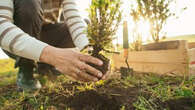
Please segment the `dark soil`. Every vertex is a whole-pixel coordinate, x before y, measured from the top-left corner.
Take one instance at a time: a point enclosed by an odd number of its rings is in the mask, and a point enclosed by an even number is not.
[[[195,104],[194,106],[195,102],[195,98],[179,98],[181,99],[177,99],[166,101],[165,103],[169,108],[171,110],[195,110]]]
[[[103,65],[101,66],[99,66],[89,63],[88,64],[93,67],[99,70],[104,74],[105,74],[109,71],[110,61],[110,60],[103,55],[101,54],[97,54],[93,53],[95,54],[90,55],[101,60],[102,62],[103,60]]]
[[[91,91],[86,91],[79,93],[78,93],[68,99],[70,100],[69,105],[69,106],[75,110],[93,110],[91,109],[100,110],[119,110],[120,108],[121,103],[119,101],[116,97],[110,97],[105,93],[98,93],[97,91],[89,90]]]
[[[47,108],[46,110],[66,110],[66,108],[72,108],[69,110],[120,110],[120,108],[125,107],[125,110],[135,110],[135,107],[132,105],[138,100],[138,96],[143,96],[147,99],[151,98],[150,97],[150,93],[146,91],[142,91],[142,90],[144,86],[125,86],[125,84],[121,82],[123,81],[121,80],[113,80],[113,79],[105,82],[105,84],[103,85],[96,86],[95,89],[82,91],[78,90],[76,87],[80,86],[84,86],[86,84],[70,81],[64,82],[59,86],[61,87],[50,90],[47,88],[43,88],[36,96],[32,98],[27,97],[17,105],[16,106],[20,106],[25,110],[36,110],[37,108],[33,109],[37,103],[39,108],[41,104],[42,105]],[[193,107],[195,102],[195,98],[181,98],[179,99],[169,100],[165,102],[160,101],[162,100],[157,99],[153,102],[160,107],[155,110],[165,110],[165,108],[169,108],[169,110],[195,110]],[[18,100],[18,97],[12,96],[12,92],[16,92],[17,90],[16,85],[11,85],[9,86],[1,87],[0,90],[0,99],[3,97],[8,98],[10,101],[14,101]],[[34,100],[36,97],[36,101],[32,103],[32,99]],[[14,106],[13,105],[12,109],[7,109],[9,110],[13,110]],[[0,107],[2,103],[3,104],[0,100]],[[53,107],[52,109],[48,109],[51,107]]]
[[[139,92],[139,89],[135,87],[129,88],[122,88],[120,84],[116,84],[112,85],[112,81],[108,81],[103,87],[97,87],[96,90],[90,90],[79,92],[80,91],[75,91],[75,94],[72,96],[61,96],[58,98],[52,98],[53,100],[49,101],[60,110],[62,110],[64,109],[64,105],[62,104],[66,104],[66,107],[70,107],[71,109],[72,110],[120,110],[121,107],[124,106],[126,107],[126,110],[132,110],[136,109],[131,105],[135,102]],[[67,84],[63,85],[63,86],[70,89],[69,91],[71,91],[71,89],[72,85],[65,85]],[[53,93],[51,94],[47,94],[50,95],[54,95]],[[74,85],[77,86],[79,86],[79,84]]]

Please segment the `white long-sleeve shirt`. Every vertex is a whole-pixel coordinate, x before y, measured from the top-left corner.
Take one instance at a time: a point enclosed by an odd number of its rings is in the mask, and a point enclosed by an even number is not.
[[[15,25],[13,23],[13,17],[14,9],[13,0],[0,0],[0,47],[16,55],[20,56],[37,61],[39,61],[40,56],[42,52],[42,51],[48,44],[42,42],[30,36]]]
[[[30,36],[19,28],[13,24],[13,17],[14,9],[13,0],[0,0],[0,47],[14,54],[30,59],[37,61],[39,61],[40,56],[43,50],[48,44],[42,42]],[[79,21],[77,13],[72,12],[75,14],[72,18],[72,13],[69,14],[71,15],[66,15],[68,18],[65,19],[70,23],[71,27],[69,29],[71,33],[73,40],[73,41],[75,44],[80,50],[89,43],[86,35],[82,32],[84,29],[82,22],[80,23],[77,22]],[[74,7],[69,5],[64,5],[65,10],[63,11],[69,10]],[[66,13],[63,14],[67,14],[67,11]],[[68,0],[66,1],[69,2]]]
[[[59,21],[60,15],[63,15],[65,25],[66,23],[67,25],[73,41],[76,47],[78,47],[80,50],[84,48],[85,46],[89,44],[89,43],[86,32],[87,26],[83,19],[81,18],[78,7],[77,8],[77,3],[79,0],[42,0],[43,4],[43,8],[44,14],[43,14],[45,21],[46,22],[55,23]],[[81,1],[83,0],[80,0]],[[61,13],[63,14],[60,14]]]

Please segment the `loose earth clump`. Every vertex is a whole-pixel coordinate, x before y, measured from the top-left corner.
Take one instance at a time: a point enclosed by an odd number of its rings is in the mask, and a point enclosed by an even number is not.
[[[88,63],[89,65],[95,68],[100,71],[104,74],[106,74],[109,70],[110,60],[103,55],[101,54],[92,53],[94,54],[90,55],[101,60],[102,62],[103,60],[103,65],[102,66],[98,66],[91,63]]]
[[[103,47],[102,49],[101,46],[94,45],[93,47],[93,51],[91,52],[91,56],[92,56],[102,61],[104,63],[102,64],[104,65],[100,66],[90,63],[88,63],[89,65],[95,68],[100,71],[104,74],[106,74],[110,69],[110,59],[109,59],[102,54],[101,55],[101,51],[103,51]]]

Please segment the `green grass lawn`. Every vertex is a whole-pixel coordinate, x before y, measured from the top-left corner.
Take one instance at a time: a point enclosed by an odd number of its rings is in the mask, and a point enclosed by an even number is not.
[[[16,77],[17,69],[14,68],[14,63],[15,61],[11,59],[2,59],[4,60],[0,60],[0,86],[7,85],[9,85],[15,83]]]
[[[11,59],[0,59],[0,73],[3,73],[11,71],[15,71],[14,67],[14,63],[15,61]]]

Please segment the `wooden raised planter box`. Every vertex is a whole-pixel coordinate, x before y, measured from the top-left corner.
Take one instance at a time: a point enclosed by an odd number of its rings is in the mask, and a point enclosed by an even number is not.
[[[149,72],[161,74],[171,74],[182,75],[187,74],[185,75],[193,74],[193,69],[192,65],[195,64],[195,49],[188,49],[188,42],[183,40],[179,41],[171,41],[156,43],[145,45],[143,47],[143,51],[133,52],[129,52],[128,60],[129,66],[135,70],[133,71],[145,72]],[[126,67],[125,58],[123,57],[123,53],[119,54],[121,55],[113,55],[113,57],[114,67],[118,69],[121,67]]]
[[[189,48],[188,52],[189,56],[190,60],[189,58],[189,74],[191,75],[195,75],[195,42],[190,42],[192,43],[188,43],[188,48]]]

